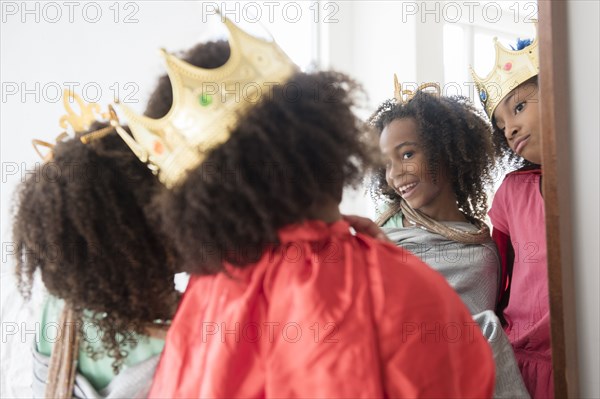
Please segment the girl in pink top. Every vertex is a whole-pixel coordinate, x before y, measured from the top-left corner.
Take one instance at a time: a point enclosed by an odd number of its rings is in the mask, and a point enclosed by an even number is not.
[[[537,55],[537,43],[526,40],[518,43],[516,50],[512,51],[505,49],[497,43],[497,63],[501,68],[496,69],[484,80],[475,76],[481,99],[494,127],[493,137],[497,154],[519,169],[507,175],[496,194],[489,214],[493,227],[493,237],[500,251],[504,272],[504,282],[499,303],[499,309],[506,323],[505,329],[513,346],[518,364],[528,390],[533,398],[553,398],[553,377],[551,355],[549,300],[547,269],[544,204],[541,188],[541,142],[538,110]],[[488,96],[487,88],[491,88],[492,83],[504,90],[494,99]]]

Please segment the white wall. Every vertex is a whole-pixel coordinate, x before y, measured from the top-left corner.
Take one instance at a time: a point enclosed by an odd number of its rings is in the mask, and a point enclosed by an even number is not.
[[[393,81],[394,72],[403,81],[414,82],[416,78],[417,63],[416,54],[416,27],[415,18],[409,17],[403,18],[403,2],[375,1],[343,1],[338,3],[340,10],[336,23],[322,25],[325,32],[324,37],[325,41],[320,60],[323,66],[333,68],[348,73],[362,84],[368,93],[368,101],[358,113],[365,119],[385,100],[393,97],[394,90]],[[341,207],[342,212],[362,215],[372,217],[376,216],[374,204],[365,192],[365,187],[354,190],[346,190]]]
[[[573,179],[571,184],[573,213],[573,246],[577,311],[577,332],[579,364],[580,392],[581,397],[592,398],[600,397],[600,309],[600,272],[599,249],[600,236],[599,229],[600,222],[599,203],[600,165],[599,161],[600,141],[600,124],[599,120],[600,98],[600,63],[599,59],[600,39],[599,24],[600,2],[578,0],[567,3],[569,60],[569,72],[571,127],[570,125],[572,172]]]
[[[329,52],[323,59],[324,66],[342,70],[348,73],[362,83],[369,93],[369,105],[370,111],[386,99],[393,97],[393,74],[397,73],[401,80],[414,81],[416,77],[416,35],[414,18],[407,18],[404,22],[402,16],[402,2],[374,1],[344,1],[338,3],[340,7],[339,22],[325,25],[329,32]]]

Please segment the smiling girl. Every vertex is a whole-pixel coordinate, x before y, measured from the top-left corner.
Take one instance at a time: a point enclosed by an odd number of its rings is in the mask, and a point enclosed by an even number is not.
[[[376,199],[385,199],[390,208],[377,220],[390,239],[398,245],[408,249],[445,277],[467,306],[493,349],[496,366],[496,380],[494,397],[528,397],[519,372],[510,343],[502,330],[500,321],[494,313],[501,273],[498,254],[487,227],[481,220],[485,215],[487,205],[486,186],[490,181],[494,157],[489,125],[476,109],[463,97],[445,97],[419,90],[405,100],[397,83],[396,98],[381,105],[370,121],[379,133],[379,144],[386,166],[379,171],[374,180],[373,193]]]

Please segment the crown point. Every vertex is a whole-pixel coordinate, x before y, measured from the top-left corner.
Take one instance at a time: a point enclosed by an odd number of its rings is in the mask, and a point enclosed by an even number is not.
[[[402,102],[402,93],[401,86],[398,79],[397,74],[394,74],[394,98],[395,98],[397,102]]]

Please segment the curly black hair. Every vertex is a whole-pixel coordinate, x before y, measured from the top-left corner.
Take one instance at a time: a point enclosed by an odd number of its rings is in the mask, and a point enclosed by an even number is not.
[[[277,231],[284,226],[311,218],[311,209],[318,208],[324,203],[340,202],[344,186],[358,183],[363,175],[363,168],[370,166],[375,158],[372,141],[365,138],[369,127],[357,118],[352,109],[362,97],[363,92],[353,80],[341,73],[331,72],[304,73],[296,71],[284,85],[275,86],[270,94],[265,96],[240,118],[228,141],[208,152],[203,163],[189,172],[184,181],[169,191],[165,191],[157,203],[161,211],[165,230],[177,245],[180,261],[186,271],[199,274],[216,273],[223,270],[223,261],[241,268],[256,260],[268,245],[277,245]]]
[[[484,219],[487,209],[487,199],[486,188],[493,182],[494,151],[491,139],[491,129],[486,117],[470,103],[467,98],[459,96],[445,97],[422,91],[418,91],[408,103],[399,104],[394,98],[381,104],[369,120],[380,134],[394,119],[413,118],[417,124],[421,143],[428,161],[429,170],[436,170],[435,165],[444,165],[446,174],[450,181],[457,200],[458,207],[468,219]],[[381,167],[372,175],[371,194],[375,201],[383,200],[389,204],[398,204],[402,198],[386,183],[385,168]]]
[[[513,151],[508,144],[504,131],[498,128],[494,119],[492,116],[491,120],[493,132],[492,135],[492,139],[495,153],[500,165],[507,169],[513,169],[536,168],[540,166],[525,159]],[[538,84],[538,77],[537,75],[520,84],[523,85],[531,83]]]
[[[90,319],[102,332],[103,349],[114,359],[113,367],[116,374],[127,355],[127,345],[136,345],[130,338],[132,332],[144,334],[148,324],[158,319],[166,320],[172,317],[179,297],[174,288],[173,275],[180,270],[176,266],[176,251],[168,236],[162,233],[153,200],[165,188],[144,164],[140,162],[116,132],[112,132],[104,137],[83,145],[79,137],[88,132],[80,132],[75,138],[56,144],[52,162],[39,166],[34,174],[17,190],[17,204],[12,233],[17,247],[17,276],[20,290],[25,297],[29,297],[34,274],[39,268],[44,283],[50,294],[65,300],[75,311],[79,320]],[[221,65],[229,58],[229,45],[225,42],[210,42],[197,45],[182,58],[203,68],[213,68]],[[168,78],[166,74],[160,78],[145,113],[148,117],[162,117],[167,113],[172,102],[172,88]],[[89,131],[104,128],[106,124],[96,123]],[[97,355],[89,345],[85,348],[93,356]]]
[[[160,186],[158,180],[146,166],[140,162],[114,130],[107,135],[85,144],[80,140],[81,135],[58,143],[53,150],[53,159],[36,167],[35,172],[18,188],[16,210],[13,226],[13,238],[16,248],[16,269],[19,288],[25,297],[29,297],[35,272],[39,269],[44,284],[50,294],[62,299],[71,306],[82,323],[80,332],[85,338],[84,323],[93,322],[102,332],[103,349],[114,359],[113,367],[117,373],[127,353],[127,345],[135,346],[136,342],[130,339],[132,332],[144,335],[146,327],[156,319],[171,319],[179,296],[174,289],[174,262],[173,249],[151,215],[151,200]],[[90,131],[94,131],[107,125],[96,123]],[[85,346],[89,353],[95,354],[90,345]]]

